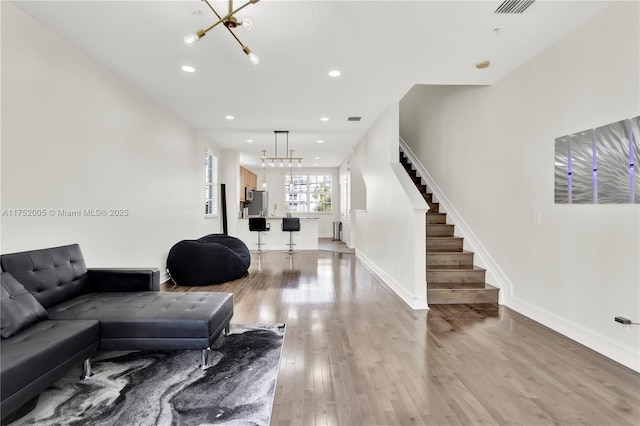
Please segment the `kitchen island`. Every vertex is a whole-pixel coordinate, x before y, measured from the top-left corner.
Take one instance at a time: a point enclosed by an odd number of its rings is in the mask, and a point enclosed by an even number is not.
[[[300,217],[300,231],[293,232],[293,250],[318,250],[318,217]],[[289,250],[289,232],[281,231],[282,217],[266,217],[268,225],[270,224],[270,231],[262,232],[261,240],[263,251],[278,250]],[[239,218],[238,221],[237,237],[244,242],[251,251],[257,250],[258,231],[249,231],[249,222],[248,218]]]

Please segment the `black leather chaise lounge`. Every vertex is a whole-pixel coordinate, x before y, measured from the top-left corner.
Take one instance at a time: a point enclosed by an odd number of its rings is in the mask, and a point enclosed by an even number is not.
[[[2,279],[1,324],[2,334],[0,375],[2,420],[38,395],[75,365],[85,360],[85,375],[91,373],[88,358],[98,350],[148,350],[201,349],[201,367],[207,364],[209,347],[223,331],[227,331],[233,312],[233,294],[217,292],[159,292],[159,269],[87,269],[79,245],[73,245],[1,255]]]

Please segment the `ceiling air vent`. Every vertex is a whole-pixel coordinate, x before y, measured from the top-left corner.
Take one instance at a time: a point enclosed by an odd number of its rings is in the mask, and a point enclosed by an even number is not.
[[[520,14],[522,13],[533,4],[535,0],[505,0],[495,11],[496,14]]]
[[[351,117],[347,117],[347,121],[352,122],[356,122],[361,121],[362,117],[357,117],[353,116]]]

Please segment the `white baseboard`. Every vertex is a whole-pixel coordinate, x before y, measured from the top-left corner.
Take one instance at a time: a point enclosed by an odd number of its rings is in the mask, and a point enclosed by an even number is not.
[[[417,298],[403,287],[360,251],[356,249],[356,259],[360,261],[371,273],[378,277],[383,284],[402,299],[410,307],[415,310],[424,310],[429,309],[428,307],[426,298]]]
[[[623,345],[611,340],[605,335],[593,331],[582,326],[536,306],[514,296],[509,299],[508,307],[533,320],[538,322],[563,335],[609,358],[633,370],[640,372],[640,352],[630,347]]]

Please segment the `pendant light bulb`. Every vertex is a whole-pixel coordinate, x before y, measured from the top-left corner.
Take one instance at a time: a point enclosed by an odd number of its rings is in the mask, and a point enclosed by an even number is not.
[[[302,167],[301,166],[301,160],[298,160],[298,168]]]
[[[259,57],[252,52],[247,46],[243,46],[243,52],[247,55],[249,59],[252,64],[257,65],[261,62],[260,61]]]
[[[249,58],[250,62],[254,65],[259,65],[260,63],[260,58],[252,52],[250,53],[249,54]]]
[[[280,167],[283,167],[283,160],[280,160]]]
[[[196,44],[199,40],[201,38],[205,36],[205,34],[204,30],[199,30],[195,33],[189,34],[188,35],[184,37],[184,43],[189,47],[191,47]]]
[[[194,33],[193,33],[184,37],[184,43],[189,47],[191,47],[197,43],[199,39],[198,35]]]
[[[251,30],[253,25],[253,24],[251,20],[247,18],[246,18],[241,21],[241,23],[242,27],[246,30]]]

